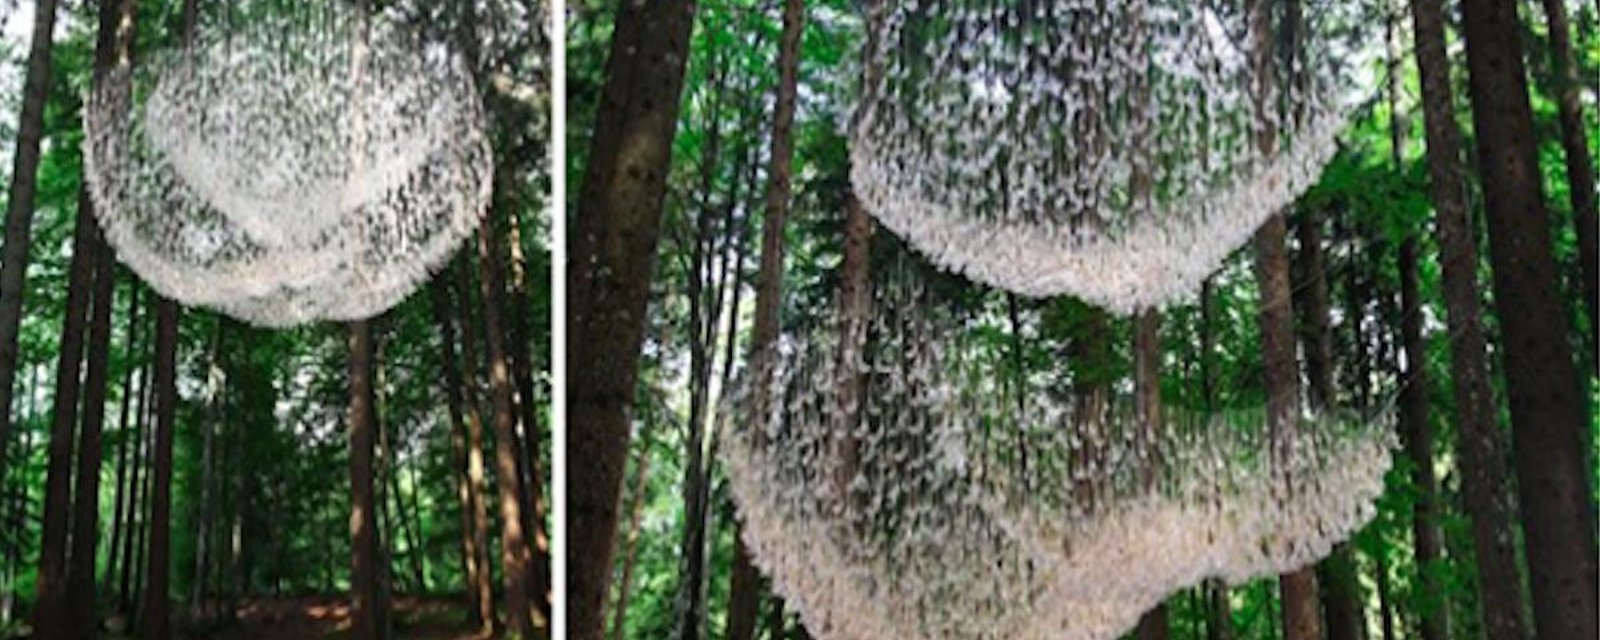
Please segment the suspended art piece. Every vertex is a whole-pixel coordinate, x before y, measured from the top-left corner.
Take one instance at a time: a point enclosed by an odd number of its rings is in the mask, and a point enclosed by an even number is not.
[[[1189,294],[1263,223],[1311,185],[1333,153],[1358,81],[1349,76],[1367,71],[1366,48],[1351,45],[1352,31],[1374,22],[1351,17],[1364,3],[1231,3],[1184,0],[882,0],[869,16],[863,85],[851,127],[851,175],[856,194],[878,221],[944,268],[980,282],[1030,296],[1070,294],[1120,314],[1159,307]],[[1240,7],[1254,4],[1282,8],[1266,27]]]
[[[201,24],[192,47],[159,53],[137,69],[120,68],[98,84],[86,108],[84,147],[89,188],[105,237],[122,261],[161,294],[187,304],[208,306],[253,324],[282,327],[318,320],[350,320],[374,316],[396,304],[440,268],[477,223],[490,198],[492,161],[481,104],[466,62],[442,43],[416,41],[408,30],[377,15],[368,17],[345,3],[244,3],[233,5],[230,24]]]
[[[819,640],[908,639],[1107,640],[1133,629],[1142,613],[1178,591],[1214,576],[1233,583],[1311,565],[1372,517],[1394,443],[1386,420],[1336,415],[1297,415],[1287,428],[1273,430],[1260,410],[1208,417],[1169,409],[1160,424],[1143,424],[1107,390],[1072,392],[1058,379],[1006,379],[1002,354],[973,340],[971,325],[933,303],[919,285],[901,283],[877,291],[870,345],[858,356],[839,356],[837,332],[818,330],[782,340],[767,359],[773,373],[770,388],[737,390],[722,452],[747,547],[773,586]]]

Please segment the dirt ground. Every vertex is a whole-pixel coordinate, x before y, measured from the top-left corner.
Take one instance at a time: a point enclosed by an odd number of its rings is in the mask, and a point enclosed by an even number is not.
[[[188,640],[340,640],[348,637],[350,622],[348,601],[338,596],[259,600],[241,603],[236,623],[207,634],[191,634]],[[460,603],[449,599],[402,597],[394,601],[394,640],[493,640],[478,635],[465,620],[465,611]]]

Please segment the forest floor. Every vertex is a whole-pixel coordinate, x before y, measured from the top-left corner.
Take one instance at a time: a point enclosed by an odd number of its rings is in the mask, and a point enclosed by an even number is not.
[[[342,598],[329,596],[286,599],[263,599],[241,604],[236,623],[205,636],[196,636],[195,640],[337,640],[349,636],[350,610],[348,601]],[[482,640],[465,620],[465,611],[458,601],[442,598],[397,597],[393,604],[395,640]]]

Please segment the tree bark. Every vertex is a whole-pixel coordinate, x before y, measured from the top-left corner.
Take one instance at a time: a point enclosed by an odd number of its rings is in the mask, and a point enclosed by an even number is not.
[[[70,638],[91,639],[98,628],[95,614],[97,553],[100,529],[99,513],[100,475],[103,456],[103,431],[107,391],[112,312],[115,304],[116,266],[113,255],[92,215],[92,203],[88,197],[81,197],[79,215],[90,227],[91,297],[86,372],[84,382],[76,478],[74,489],[71,541],[67,582],[66,630]],[[106,1],[99,6],[94,76],[102,77],[116,65],[128,63],[131,51],[135,4],[132,0]]]
[[[19,338],[26,272],[29,257],[45,107],[51,90],[53,36],[58,0],[40,0],[34,4],[34,21],[23,89],[23,101],[17,124],[17,136],[8,194],[3,247],[0,247],[0,448],[10,440],[11,414],[18,365],[20,361]],[[6,477],[6,458],[0,455],[0,478]]]
[[[156,349],[154,372],[156,406],[155,429],[151,466],[150,524],[143,612],[141,616],[143,640],[168,640],[172,637],[169,613],[170,534],[172,462],[176,406],[178,401],[176,385],[176,354],[178,334],[179,310],[177,303],[165,298],[157,298]]]
[[[1513,428],[1515,462],[1531,580],[1537,637],[1549,640],[1587,640],[1600,636],[1597,596],[1600,568],[1595,542],[1595,510],[1588,484],[1585,435],[1589,427],[1585,398],[1568,341],[1569,330],[1557,280],[1548,215],[1544,203],[1522,52],[1516,2],[1509,0],[1464,0],[1462,7],[1477,146],[1489,229],[1495,298],[1504,341],[1505,377]]]
[[[1133,354],[1134,362],[1135,409],[1141,431],[1147,445],[1153,445],[1161,430],[1162,413],[1161,390],[1161,351],[1160,336],[1161,316],[1159,311],[1147,310],[1138,314],[1134,320],[1135,325]],[[1146,612],[1140,619],[1135,634],[1137,640],[1166,640],[1171,633],[1167,605],[1163,603]],[[1152,482],[1153,469],[1145,482]]]
[[[1468,189],[1446,53],[1444,17],[1441,0],[1411,0],[1416,56],[1420,75],[1431,193],[1435,211],[1451,358],[1450,368],[1454,401],[1459,422],[1457,447],[1461,456],[1463,502],[1471,520],[1478,572],[1481,623],[1488,637],[1514,639],[1526,638],[1522,607],[1524,601],[1512,528],[1516,515],[1509,489],[1505,435],[1499,424],[1491,383],[1490,364],[1481,317],[1483,313],[1478,280],[1478,249],[1468,203]]]
[[[125,330],[128,340],[124,356],[126,365],[123,379],[121,383],[119,418],[116,442],[117,448],[117,458],[112,517],[112,534],[108,554],[107,581],[113,584],[120,582],[120,577],[126,570],[121,552],[128,527],[124,508],[130,503],[127,471],[131,456],[129,450],[137,447],[137,440],[132,437],[130,419],[134,396],[140,392],[135,388],[134,374],[139,368],[136,364],[141,342],[139,338],[140,318],[139,284],[130,282],[130,293]]]
[[[517,393],[516,401],[524,476],[524,515],[531,546],[530,587],[535,606],[544,620],[550,620],[552,595],[549,540],[546,530],[546,511],[540,447],[542,439],[534,380],[535,363],[532,348],[533,339],[529,330],[528,312],[533,307],[527,275],[527,261],[523,250],[520,216],[514,215],[508,220],[507,243],[510,253],[509,269],[511,277],[509,294],[508,317],[511,324],[510,334],[513,344],[509,347]]]
[[[1600,322],[1600,312],[1596,312],[1600,299],[1600,232],[1597,225],[1596,177],[1587,137],[1588,128],[1583,118],[1578,72],[1571,41],[1571,29],[1564,0],[1541,0],[1547,20],[1559,123],[1579,254],[1584,282],[1582,288],[1589,320],[1590,345]]]
[[[710,104],[700,163],[701,181],[687,266],[688,332],[690,404],[686,432],[683,476],[684,527],[680,541],[679,581],[675,602],[678,624],[677,637],[683,640],[698,640],[705,632],[706,601],[706,550],[707,542],[710,463],[705,458],[706,443],[705,424],[710,392],[711,369],[719,307],[711,298],[716,287],[708,286],[714,275],[714,229],[710,198],[713,191],[720,148],[720,122],[725,73],[720,70],[717,52],[713,47],[708,53]]]
[[[379,580],[379,557],[374,479],[377,430],[373,394],[374,344],[369,321],[362,320],[349,323],[349,413],[347,426],[350,445],[349,463],[352,509],[349,522],[352,548],[351,583],[351,637],[355,640],[379,640],[384,636],[380,610],[386,605],[381,599]]]
[[[1294,316],[1289,271],[1289,261],[1285,242],[1287,233],[1284,215],[1280,212],[1267,221],[1255,235],[1254,244],[1256,278],[1260,289],[1258,317],[1262,338],[1263,368],[1269,425],[1275,449],[1281,448],[1281,435],[1295,428],[1299,413],[1299,384],[1296,357]],[[1264,0],[1254,0],[1250,10],[1251,62],[1256,83],[1256,143],[1263,154],[1270,155],[1276,152],[1276,134],[1268,110],[1274,107],[1265,100],[1274,82],[1272,69],[1274,65],[1270,4]],[[1314,568],[1308,567],[1279,577],[1286,640],[1318,640],[1322,637],[1317,583]]]
[[[464,379],[462,388],[467,432],[467,470],[473,520],[472,533],[480,569],[473,588],[478,592],[480,621],[486,629],[494,626],[492,566],[490,560],[487,505],[486,469],[484,431],[479,406],[477,371],[480,361],[477,355],[475,332],[472,328],[477,324],[471,310],[480,306],[472,303],[471,263],[463,258],[454,267],[456,291],[462,303],[457,306],[461,315],[462,374]]]
[[[98,230],[92,215],[87,187],[81,187],[79,193],[62,333],[58,356],[50,438],[47,459],[47,469],[35,611],[35,625],[42,636],[67,638],[73,625],[70,617],[68,578],[72,501],[72,477],[82,378],[85,330],[89,319]]]
[[[633,493],[633,502],[630,514],[619,586],[612,620],[610,637],[614,640],[625,640],[625,629],[626,615],[630,602],[640,536],[639,529],[647,499],[650,459],[647,447],[641,452],[636,463]],[[732,608],[730,604],[730,617]]]
[[[519,472],[512,387],[505,344],[505,335],[501,315],[501,296],[504,288],[501,258],[494,237],[498,225],[492,208],[483,214],[477,238],[480,269],[479,287],[483,313],[483,332],[488,360],[488,387],[493,415],[497,488],[501,519],[501,562],[505,592],[505,604],[508,630],[522,640],[531,640],[536,637],[529,585],[531,553],[521,509],[523,488]]]
[[[474,410],[467,407],[464,398],[466,391],[461,365],[456,353],[457,333],[451,317],[450,273],[440,273],[429,286],[432,313],[440,333],[441,359],[444,370],[444,389],[452,425],[452,443],[461,525],[462,564],[471,620],[482,636],[491,632],[494,622],[492,592],[487,565],[481,559],[483,541],[488,536],[477,513],[482,509],[481,494],[473,478],[468,434],[467,413]],[[461,308],[466,308],[468,301],[460,300]],[[481,453],[478,457],[481,473]]]
[[[204,624],[209,613],[207,603],[210,597],[210,561],[215,549],[211,541],[216,499],[216,463],[215,440],[223,415],[222,386],[224,378],[220,362],[227,321],[217,317],[207,365],[208,370],[206,412],[201,425],[201,479],[199,512],[196,521],[194,569],[191,585],[190,609],[194,618]]]
[[[123,570],[120,577],[118,612],[130,616],[135,614],[137,576],[142,568],[142,559],[135,556],[143,546],[142,525],[145,521],[143,507],[147,494],[144,490],[148,450],[146,446],[148,417],[154,387],[151,378],[154,351],[152,345],[145,348],[145,359],[140,368],[139,387],[135,393],[137,401],[132,439],[123,446],[130,447],[129,498],[126,516],[126,533],[123,540],[122,559]],[[152,335],[155,330],[150,322]]]
[[[625,3],[618,10],[602,96],[570,243],[572,266],[568,279],[569,362],[579,363],[569,369],[569,459],[586,461],[572,478],[568,518],[569,627],[573,640],[599,640],[604,633],[603,606],[612,565],[620,495],[629,442],[628,414],[635,393],[636,378],[673,134],[676,127],[694,9],[692,0],[664,0],[645,4]]]

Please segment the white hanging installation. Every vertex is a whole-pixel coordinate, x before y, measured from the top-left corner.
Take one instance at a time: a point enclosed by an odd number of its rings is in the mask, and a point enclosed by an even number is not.
[[[1335,150],[1357,73],[1365,73],[1362,48],[1348,42],[1362,3],[1274,3],[1274,7],[1311,6],[1275,18],[1275,55],[1251,57],[1247,13],[1235,3],[1174,0],[880,0],[881,8],[870,18],[864,82],[851,129],[851,177],[857,195],[876,219],[942,267],[974,280],[1030,296],[1073,295],[1121,314],[1158,307],[1189,294],[1263,223],[1311,185]],[[1262,150],[1255,135],[1264,126],[1276,132],[1274,149]]]
[[[1119,403],[1062,393],[1060,380],[1004,380],[1001,358],[970,341],[970,325],[929,302],[917,283],[879,287],[870,347],[854,365],[840,366],[835,332],[812,329],[806,338],[787,338],[772,352],[773,382],[764,395],[739,390],[722,453],[747,544],[763,573],[819,640],[913,639],[1107,640],[1129,631],[1144,612],[1177,591],[1214,576],[1234,583],[1309,566],[1372,517],[1394,444],[1388,422],[1333,415],[1305,415],[1283,432],[1270,433],[1263,412],[1202,417],[1167,408],[1161,425],[1142,425]]]
[[[161,294],[187,304],[209,306],[255,325],[286,326],[318,320],[350,320],[373,316],[395,305],[439,269],[476,225],[491,196],[492,160],[480,101],[466,62],[443,44],[419,42],[380,15],[364,17],[342,1],[287,8],[278,3],[239,3],[257,10],[235,26],[202,24],[192,48],[158,54],[135,70],[121,69],[99,83],[86,108],[85,165],[96,214],[116,255]]]

